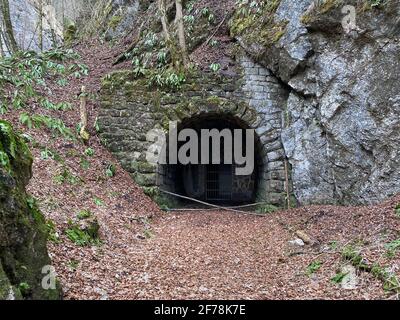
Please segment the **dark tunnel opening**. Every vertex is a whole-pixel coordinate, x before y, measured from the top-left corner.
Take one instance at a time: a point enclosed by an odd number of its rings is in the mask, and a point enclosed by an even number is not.
[[[197,134],[199,151],[197,156],[199,163],[193,164],[171,164],[168,157],[167,164],[161,165],[159,172],[159,186],[163,189],[181,195],[210,203],[221,205],[235,205],[252,203],[256,201],[260,177],[260,172],[263,172],[262,147],[258,137],[252,129],[254,137],[246,139],[246,130],[252,130],[244,121],[231,115],[211,114],[203,114],[183,120],[177,127],[178,134],[187,129],[193,129]],[[219,133],[231,134],[232,142],[224,135],[219,140],[221,144],[214,149],[210,139],[209,156],[204,156],[204,148],[202,151],[202,130],[211,130],[217,129]],[[240,154],[248,159],[252,156],[253,168],[250,174],[238,174],[238,168],[243,168],[244,164],[237,164],[235,153],[238,143],[242,145]],[[250,139],[254,147],[250,154],[246,153]],[[230,153],[232,157],[232,163],[226,162],[225,154]],[[178,150],[189,140],[177,142]],[[242,132],[241,137],[235,135],[235,130]],[[202,156],[209,159],[208,163],[204,163]],[[213,163],[213,159],[220,159],[219,163]],[[169,154],[170,142],[168,142],[167,154]],[[214,150],[219,149],[219,154]]]

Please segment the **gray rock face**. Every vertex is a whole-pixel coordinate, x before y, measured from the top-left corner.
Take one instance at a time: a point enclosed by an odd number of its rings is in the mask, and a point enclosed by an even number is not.
[[[109,24],[105,33],[105,39],[110,40],[118,39],[125,36],[131,31],[134,20],[135,21],[139,8],[139,0],[118,0],[113,2],[112,14],[109,18]]]
[[[290,20],[285,34],[276,44],[265,48],[262,55],[257,52],[258,61],[268,68],[287,85],[290,91],[283,120],[282,142],[292,167],[292,176],[295,194],[300,203],[334,203],[353,204],[377,202],[400,191],[400,67],[399,24],[400,2],[390,1],[380,7],[356,11],[356,28],[348,33],[342,28],[341,21],[345,15],[341,13],[342,6],[334,6],[325,11],[318,8],[306,11],[312,1],[282,1],[275,14],[276,18]],[[356,5],[360,1],[347,1],[349,5]],[[251,46],[245,50],[251,54]],[[306,13],[310,17],[301,19]]]
[[[43,31],[43,50],[48,50],[62,42],[63,38],[64,19],[74,22],[86,11],[90,11],[88,9],[95,0],[52,0],[47,2],[43,1],[43,17],[42,21]],[[40,51],[39,28],[40,23],[39,4],[39,0],[13,0],[9,1],[10,9],[10,16],[16,40],[20,48],[24,50]]]

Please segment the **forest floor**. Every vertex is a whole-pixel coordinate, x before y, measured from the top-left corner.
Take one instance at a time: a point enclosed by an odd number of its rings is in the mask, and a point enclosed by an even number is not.
[[[389,258],[387,246],[398,234],[400,219],[394,215],[393,208],[400,200],[398,196],[378,206],[364,207],[313,206],[273,213],[264,217],[217,211],[200,211],[159,213],[147,222],[147,236],[139,237],[136,232],[141,226],[124,227],[124,218],[116,214],[102,216],[102,227],[108,234],[104,246],[97,248],[78,248],[68,242],[52,250],[55,256],[53,260],[60,274],[67,299],[369,299],[398,299],[396,291],[384,290],[384,283],[371,272],[356,269],[354,277],[354,287],[347,290],[333,280],[341,276],[340,270],[349,263],[343,259],[343,251],[351,244],[367,264],[377,265],[398,276],[400,261],[398,252]],[[309,244],[298,246],[289,243],[297,238],[296,231],[300,229],[311,238]],[[80,260],[79,266],[72,270],[67,263],[71,259]]]
[[[68,128],[74,130],[79,122],[79,92],[82,85],[86,86],[89,93],[88,106],[91,139],[88,146],[71,143],[40,128],[30,128],[29,133],[36,142],[31,148],[34,158],[33,175],[28,190],[37,200],[46,218],[54,222],[60,242],[49,242],[49,251],[63,287],[65,299],[312,299],[359,299],[398,298],[399,284],[394,276],[400,276],[400,210],[394,210],[400,202],[400,194],[377,206],[360,207],[312,206],[258,216],[216,211],[164,212],[139,188],[99,141],[94,126],[99,108],[98,94],[103,76],[111,71],[128,67],[130,62],[112,67],[117,51],[94,42],[75,47],[90,70],[89,77],[70,78],[66,88],[50,84],[48,89],[54,102],[69,101],[75,108],[65,111],[44,111],[49,115],[61,118]],[[77,246],[65,234],[69,220],[74,219],[81,210],[89,210],[99,219],[101,245],[84,247]],[[352,263],[356,265],[355,276],[351,278],[352,289],[344,289],[338,282],[349,275],[341,268],[350,264],[344,258],[349,251],[355,254]],[[28,131],[19,121],[21,110],[13,110],[1,117],[12,122],[15,128],[24,132]],[[307,243],[302,246],[290,242],[298,239],[300,229]],[[110,163],[116,166],[116,173],[111,177],[105,174]],[[39,109],[32,104],[30,112],[35,112]],[[53,157],[46,156],[45,150],[51,151]],[[94,153],[88,156],[88,147]]]

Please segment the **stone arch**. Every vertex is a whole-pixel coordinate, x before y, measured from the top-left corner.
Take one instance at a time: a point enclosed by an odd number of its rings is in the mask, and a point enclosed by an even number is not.
[[[98,119],[101,139],[122,165],[145,190],[153,195],[159,184],[159,167],[147,161],[146,152],[154,142],[148,141],[147,133],[153,130],[162,130],[167,133],[170,120],[179,123],[206,115],[215,114],[225,117],[238,119],[246,128],[255,129],[259,147],[258,154],[262,168],[258,175],[259,182],[255,199],[282,206],[286,204],[286,186],[285,155],[281,140],[281,132],[284,119],[284,109],[285,90],[281,88],[278,80],[265,69],[246,58],[241,63],[243,71],[228,79],[211,75],[195,74],[178,90],[163,88],[148,89],[147,79],[136,79],[131,71],[122,71],[112,74],[104,81],[102,91],[102,105]]]
[[[205,165],[200,163],[195,165],[172,165],[167,162],[166,164],[158,164],[157,169],[157,186],[167,191],[211,202],[253,202],[257,200],[265,200],[256,192],[262,183],[262,177],[267,165],[263,156],[263,146],[258,136],[254,131],[254,154],[250,154],[254,162],[254,170],[250,175],[238,176],[235,173],[235,166],[228,164],[215,165],[209,164]],[[232,134],[235,129],[245,130],[248,129],[255,129],[254,124],[257,119],[257,116],[252,109],[246,110],[240,106],[236,109],[230,108],[224,108],[223,103],[213,108],[200,108],[192,114],[186,114],[184,118],[179,121],[177,127],[177,131],[185,129],[193,129],[200,135],[200,129],[211,129],[224,130],[228,129]],[[168,158],[168,146],[165,149]],[[221,149],[223,149],[223,140],[222,138]],[[217,187],[213,184],[219,184],[222,186]],[[168,145],[168,139],[164,142]],[[210,181],[210,179],[215,179],[215,181]],[[242,139],[245,144],[245,139]]]

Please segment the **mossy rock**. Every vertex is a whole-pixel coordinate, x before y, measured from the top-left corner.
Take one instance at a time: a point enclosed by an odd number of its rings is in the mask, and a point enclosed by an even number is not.
[[[122,16],[116,15],[114,16],[113,16],[110,20],[108,24],[108,27],[112,29],[113,30],[115,30],[118,26],[122,20],[123,18]]]
[[[63,34],[64,42],[67,46],[71,45],[74,40],[76,40],[77,36],[77,28],[74,22],[68,19],[66,19],[64,27],[64,32]]]
[[[229,23],[231,35],[238,38],[241,38],[245,43],[261,45],[265,47],[270,47],[279,41],[285,33],[288,22],[286,21],[280,21],[275,19],[275,14],[282,0],[272,0],[267,2],[260,12],[254,13],[249,6],[249,4],[243,4],[239,6]]]
[[[314,28],[320,28],[327,29],[333,25],[341,26],[341,22],[344,16],[342,12],[343,7],[347,5],[354,6],[356,10],[356,15],[362,15],[362,14],[375,9],[387,11],[390,6],[392,1],[368,0],[325,0],[320,2],[305,13],[301,18],[301,22],[305,25]]]
[[[7,157],[7,163],[0,166],[0,298],[49,299],[59,299],[61,295],[61,290],[58,283],[55,290],[47,290],[42,287],[42,281],[45,276],[42,271],[45,266],[52,265],[47,250],[47,230],[44,218],[34,201],[26,193],[25,187],[31,176],[32,157],[27,146],[21,137],[13,131],[12,125],[4,121],[0,121],[0,149],[3,155]],[[18,289],[21,283],[25,284],[23,293]]]

